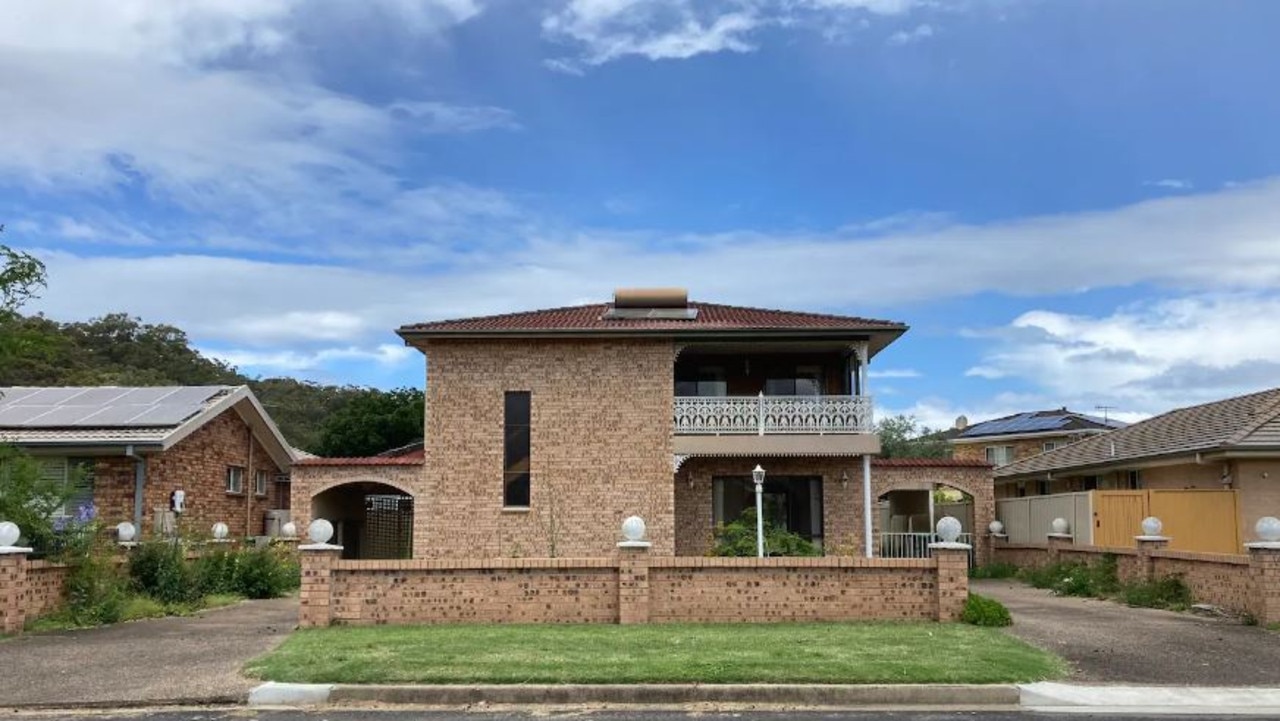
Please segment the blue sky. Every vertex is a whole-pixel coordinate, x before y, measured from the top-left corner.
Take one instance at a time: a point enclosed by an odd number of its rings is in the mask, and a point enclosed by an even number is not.
[[[909,412],[934,426],[1034,408],[1113,406],[1125,418],[1280,384],[1280,95],[1270,91],[1280,66],[1271,30],[1280,26],[1280,5],[1266,0],[1213,3],[1172,0],[375,0],[344,4],[305,0],[29,0],[12,0],[0,7],[0,205],[6,242],[37,253],[49,263],[51,287],[32,308],[65,320],[123,311],[186,328],[199,348],[259,375],[291,374],[327,382],[420,386],[423,364],[391,332],[405,322],[603,300],[616,285],[684,285],[700,300],[857,314],[906,321],[914,329],[877,359],[873,391],[883,412]]]

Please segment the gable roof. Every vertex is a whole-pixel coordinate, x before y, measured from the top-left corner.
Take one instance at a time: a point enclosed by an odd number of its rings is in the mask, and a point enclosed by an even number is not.
[[[130,446],[166,450],[226,410],[234,409],[253,430],[277,464],[286,469],[296,458],[294,450],[247,386],[190,386],[134,387],[97,386],[93,387],[0,387],[0,442],[26,447],[101,447]]]
[[[999,478],[1039,474],[1201,452],[1233,450],[1280,450],[1280,388],[1174,410],[1105,434],[1095,436],[998,468],[995,475]]]
[[[1011,415],[974,424],[963,431],[954,440],[963,442],[969,439],[1037,433],[1038,434],[1057,432],[1065,433],[1094,431],[1102,432],[1125,427],[1126,423],[1070,411],[1065,408],[1051,410],[1027,412]]]

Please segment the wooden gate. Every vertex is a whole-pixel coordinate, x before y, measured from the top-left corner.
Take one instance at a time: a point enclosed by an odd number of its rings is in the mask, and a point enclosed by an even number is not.
[[[1093,545],[1100,547],[1115,548],[1130,548],[1134,546],[1134,536],[1141,534],[1141,522],[1147,515],[1147,491],[1093,491]]]
[[[1149,493],[1149,514],[1161,519],[1164,526],[1163,534],[1173,537],[1169,547],[1175,549],[1211,553],[1239,554],[1243,552],[1239,533],[1237,492],[1233,490],[1163,490],[1151,489]]]
[[[1093,491],[1094,546],[1130,548],[1134,545],[1134,536],[1141,534],[1141,523],[1144,518],[1155,515],[1163,524],[1162,534],[1171,537],[1170,549],[1210,553],[1238,554],[1242,552],[1239,534],[1237,491],[1231,490],[1208,490],[1186,489],[1170,490],[1151,489],[1131,491]]]

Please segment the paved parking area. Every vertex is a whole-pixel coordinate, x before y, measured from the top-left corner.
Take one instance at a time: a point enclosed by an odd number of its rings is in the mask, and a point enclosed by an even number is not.
[[[1062,597],[1012,581],[998,580],[973,580],[971,590],[996,599],[1008,606],[1015,624],[1007,630],[1014,635],[1064,657],[1074,666],[1076,682],[1163,685],[1239,686],[1280,686],[1280,634],[1226,619],[1147,609],[1130,608],[1110,601]]]
[[[255,682],[240,677],[239,670],[246,661],[277,646],[297,624],[298,602],[295,598],[246,602],[190,617],[153,619],[94,629],[25,635],[0,642],[5,677],[0,686],[0,707],[36,704],[49,705],[177,702],[185,700],[242,702]]]

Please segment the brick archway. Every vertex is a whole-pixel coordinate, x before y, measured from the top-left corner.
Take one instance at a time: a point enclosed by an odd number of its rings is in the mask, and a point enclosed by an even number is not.
[[[994,483],[991,467],[983,463],[945,459],[879,459],[873,462],[872,479],[873,498],[878,499],[891,491],[906,490],[931,490],[940,485],[963,492],[973,499],[974,528],[965,528],[965,532],[971,533],[979,563],[988,563],[989,557],[988,525],[995,519]],[[878,514],[874,523],[878,526]],[[876,533],[882,531],[877,526]]]

